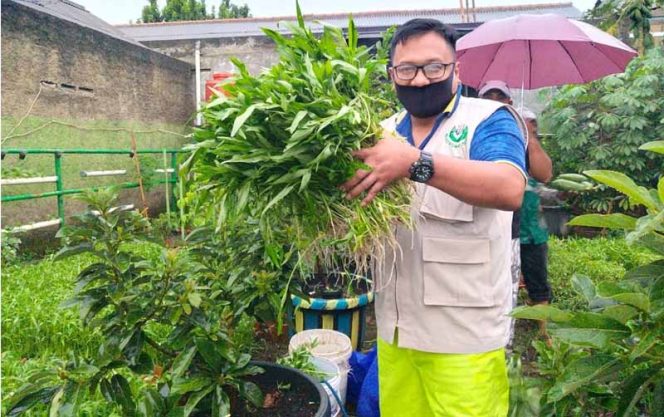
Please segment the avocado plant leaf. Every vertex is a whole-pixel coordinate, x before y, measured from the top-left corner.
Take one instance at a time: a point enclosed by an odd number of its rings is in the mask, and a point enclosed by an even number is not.
[[[547,398],[549,402],[558,401],[582,387],[590,383],[614,377],[620,370],[623,366],[619,360],[610,355],[600,353],[575,360],[566,365],[562,374],[547,394]]]
[[[571,320],[573,316],[572,313],[564,311],[550,305],[537,305],[533,306],[524,306],[513,309],[510,315],[515,318],[521,319],[542,320],[557,322],[565,322]]]
[[[607,185],[628,196],[633,203],[643,205],[650,210],[656,210],[658,205],[645,187],[639,186],[628,176],[620,172],[605,170],[590,170],[582,172],[586,175],[590,177],[596,181]]]
[[[636,226],[637,220],[636,218],[620,213],[614,213],[612,214],[586,214],[574,217],[571,221],[567,222],[569,226],[575,226],[596,227],[601,228],[625,230],[634,230]]]

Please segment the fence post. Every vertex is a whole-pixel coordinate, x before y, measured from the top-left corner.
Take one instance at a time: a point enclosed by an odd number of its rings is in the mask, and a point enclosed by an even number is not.
[[[171,152],[171,157],[170,164],[173,171],[170,176],[170,181],[172,185],[171,201],[173,209],[176,210],[177,205],[176,196],[176,191],[178,179],[178,174],[177,153],[175,152]]]
[[[54,164],[55,174],[57,178],[56,183],[56,191],[58,192],[57,199],[57,206],[58,216],[60,220],[60,226],[63,227],[65,223],[65,218],[64,197],[61,193],[63,190],[62,165],[62,152],[54,152]]]

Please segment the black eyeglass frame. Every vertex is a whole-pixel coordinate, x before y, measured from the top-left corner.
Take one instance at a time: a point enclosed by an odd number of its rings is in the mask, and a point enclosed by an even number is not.
[[[418,73],[422,71],[423,75],[429,80],[435,80],[444,77],[448,72],[448,68],[452,67],[452,72],[456,62],[448,63],[437,62],[433,62],[422,65],[407,64],[403,64],[395,66],[388,67],[388,70],[398,79],[402,81],[411,81],[416,78]],[[425,68],[432,65],[443,65],[443,75],[438,77],[429,77]],[[399,67],[406,67],[415,68],[415,74],[410,78],[404,78],[399,75]]]

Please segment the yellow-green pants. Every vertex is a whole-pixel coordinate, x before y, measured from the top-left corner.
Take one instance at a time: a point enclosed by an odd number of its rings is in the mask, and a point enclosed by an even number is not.
[[[504,417],[508,415],[509,399],[509,392],[504,349],[477,354],[446,354],[425,352],[398,347],[378,338],[378,353],[379,395],[381,417]]]

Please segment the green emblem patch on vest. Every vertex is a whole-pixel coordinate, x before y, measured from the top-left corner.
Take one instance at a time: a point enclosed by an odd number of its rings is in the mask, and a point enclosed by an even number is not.
[[[467,125],[457,125],[452,128],[447,135],[447,139],[452,146],[457,147],[463,145],[466,141],[468,137],[468,130],[469,130]]]

